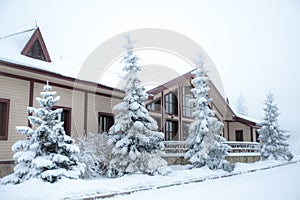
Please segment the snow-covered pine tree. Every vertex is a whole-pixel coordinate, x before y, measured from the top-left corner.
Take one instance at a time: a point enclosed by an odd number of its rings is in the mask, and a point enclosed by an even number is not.
[[[123,79],[126,82],[124,87],[125,95],[122,102],[118,104],[113,108],[120,113],[116,116],[114,125],[109,129],[109,144],[113,144],[112,157],[108,171],[108,176],[111,177],[121,176],[128,173],[143,173],[152,175],[168,173],[169,169],[165,160],[160,157],[160,153],[164,146],[163,144],[164,134],[157,131],[158,127],[156,121],[149,115],[144,102],[149,97],[137,76],[137,72],[141,70],[141,68],[138,63],[138,57],[133,52],[133,43],[129,36],[126,36],[127,42],[125,46],[127,52],[121,62],[125,65],[123,69],[126,73]]]
[[[283,130],[279,125],[277,119],[280,113],[277,106],[274,102],[274,97],[272,93],[269,93],[265,101],[265,105],[263,109],[265,113],[262,121],[258,125],[262,127],[258,131],[259,135],[259,139],[261,143],[261,154],[262,160],[270,159],[281,160],[292,160],[293,156],[289,149],[289,144],[285,142],[289,137],[286,130]]]
[[[246,105],[246,101],[245,98],[241,92],[237,100],[236,105],[236,112],[242,115],[247,116],[248,114],[248,109]]]
[[[16,152],[13,157],[17,166],[14,167],[14,173],[3,178],[2,181],[4,184],[11,183],[17,184],[33,178],[37,178],[51,183],[55,182],[63,177],[73,179],[78,179],[80,175],[84,172],[84,164],[79,163],[76,155],[79,151],[79,148],[74,144],[74,140],[69,137],[64,131],[63,124],[59,119],[63,109],[52,109],[59,102],[60,98],[59,95],[55,97],[56,93],[47,82],[41,95],[42,98],[37,97],[36,100],[40,104],[40,108],[28,107],[29,113],[34,113],[35,116],[29,116],[28,118],[31,125],[37,125],[38,127],[34,130],[29,127],[16,127],[17,131],[25,136],[27,139],[18,141],[12,146],[12,150]]]
[[[227,154],[227,151],[231,148],[226,144],[223,143],[226,141],[221,135],[223,127],[223,123],[222,123],[216,119],[214,111],[209,108],[209,103],[213,100],[208,96],[210,89],[208,85],[208,79],[207,72],[204,68],[204,60],[202,56],[198,56],[196,62],[196,69],[192,73],[193,76],[192,83],[195,87],[190,90],[193,92],[195,99],[191,99],[194,106],[192,115],[195,121],[191,125],[189,130],[190,134],[186,141],[189,147],[189,148],[185,155],[185,159],[189,160],[191,164],[195,167],[199,167],[208,166],[211,170],[218,169],[222,169],[229,172],[234,170],[235,165],[224,159]]]

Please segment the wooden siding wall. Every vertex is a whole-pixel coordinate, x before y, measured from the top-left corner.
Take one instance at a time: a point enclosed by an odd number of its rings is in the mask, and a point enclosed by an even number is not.
[[[27,126],[28,124],[27,115],[28,117],[27,111],[27,107],[29,104],[29,94],[30,82],[22,80],[18,80],[13,78],[8,77],[0,76],[0,98],[10,99],[9,121],[8,132],[8,140],[0,140],[0,160],[4,160],[11,159],[13,154],[11,150],[11,146],[18,140],[25,139],[25,138],[15,130],[16,126]]]
[[[90,82],[80,81],[53,73],[30,68],[6,65],[0,65],[0,98],[10,99],[9,123],[8,134],[8,140],[0,140],[0,163],[5,160],[12,160],[13,153],[11,150],[11,146],[17,141],[25,138],[14,130],[16,126],[28,126],[28,118],[27,107],[31,105],[35,107],[39,107],[38,103],[35,98],[40,96],[40,92],[42,91],[47,79],[55,92],[56,91],[60,99],[58,106],[71,108],[71,136],[75,139],[79,136],[83,135],[85,131],[90,132],[97,133],[98,129],[98,112],[103,112],[112,113],[112,107],[122,99],[124,94],[122,91],[104,86],[98,85]]]
[[[235,141],[236,140],[235,131],[238,130],[242,130],[243,132],[243,137],[244,141],[251,141],[251,127],[241,123],[237,122],[229,122],[229,137],[231,141]]]
[[[71,115],[72,113],[71,122],[71,136],[75,139],[78,137],[83,135],[84,131],[84,92],[70,90],[70,89],[63,88],[52,86],[52,90],[57,92],[57,96],[60,96],[60,100],[57,106],[66,107],[71,108]],[[36,83],[34,85],[34,91],[33,96],[36,97],[40,97],[40,92],[44,91],[43,90],[44,84]],[[38,108],[39,106],[38,102],[37,102],[34,97],[33,106],[33,107]]]
[[[98,131],[98,113],[100,112],[116,114],[112,111],[113,106],[114,106],[122,100],[118,99],[120,100],[109,98],[111,97],[105,97],[93,94],[89,94],[88,97],[88,116],[87,120],[88,126],[88,132],[97,133]]]

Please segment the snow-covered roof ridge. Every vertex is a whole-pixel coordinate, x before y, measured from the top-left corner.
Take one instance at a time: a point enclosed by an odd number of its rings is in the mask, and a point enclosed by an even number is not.
[[[0,63],[16,65],[38,71],[41,70],[47,73],[51,73],[59,75],[68,78],[70,78],[103,86],[112,90],[114,90],[117,88],[113,88],[109,85],[94,81],[78,78],[78,75],[82,67],[82,63],[73,60],[60,55],[55,54],[51,54],[51,62],[48,62],[41,60],[29,57],[25,55],[21,55],[24,48],[28,43],[34,34],[38,27],[35,28],[30,28],[16,31],[4,34],[1,34],[0,45]]]
[[[22,51],[39,28],[40,27],[30,28],[31,29],[20,30],[13,33],[7,34],[4,36],[0,37],[0,60],[6,62],[32,68],[39,69],[59,74],[67,77],[76,78],[79,70],[82,64],[75,63],[64,59],[60,56],[51,55],[51,62],[45,62],[45,61],[29,57],[25,55],[22,55]]]
[[[243,115],[236,112],[234,112],[235,116],[239,118],[246,119],[244,120],[250,121],[256,124],[260,122],[259,120],[252,118],[248,116]]]

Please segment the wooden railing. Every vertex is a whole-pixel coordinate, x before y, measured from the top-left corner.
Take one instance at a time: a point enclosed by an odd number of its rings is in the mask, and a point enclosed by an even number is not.
[[[164,141],[165,149],[164,147],[164,152],[167,154],[184,154],[188,149],[188,147],[185,141]]]
[[[236,142],[230,141],[232,142],[226,142],[231,148],[230,153],[249,153],[247,152],[255,153],[259,153],[260,151],[260,144],[256,142]]]
[[[228,152],[231,153],[259,153],[260,151],[260,144],[256,142],[227,142],[225,143],[231,147],[231,150]],[[188,149],[188,146],[185,141],[164,141],[165,148],[164,149],[165,154],[176,154],[181,155],[185,153]]]

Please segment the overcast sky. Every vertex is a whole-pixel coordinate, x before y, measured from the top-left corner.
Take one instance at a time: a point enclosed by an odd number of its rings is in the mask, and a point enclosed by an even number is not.
[[[210,57],[216,66],[222,79],[226,94],[230,101],[231,105],[234,105],[238,96],[243,92],[250,117],[260,119],[263,114],[262,110],[263,102],[268,91],[273,92],[277,103],[281,111],[280,122],[283,127],[292,131],[293,137],[300,133],[299,122],[299,110],[300,88],[299,84],[300,50],[300,0],[256,0],[240,1],[236,0],[222,1],[209,0],[205,1],[198,0],[170,1],[153,0],[143,1],[139,0],[113,1],[25,1],[3,0],[0,3],[0,34],[12,31],[21,27],[32,26],[35,19],[41,30],[50,53],[63,56],[80,63],[99,45],[110,38],[120,33],[140,28],[160,28],[172,30],[184,35],[198,43]]]

